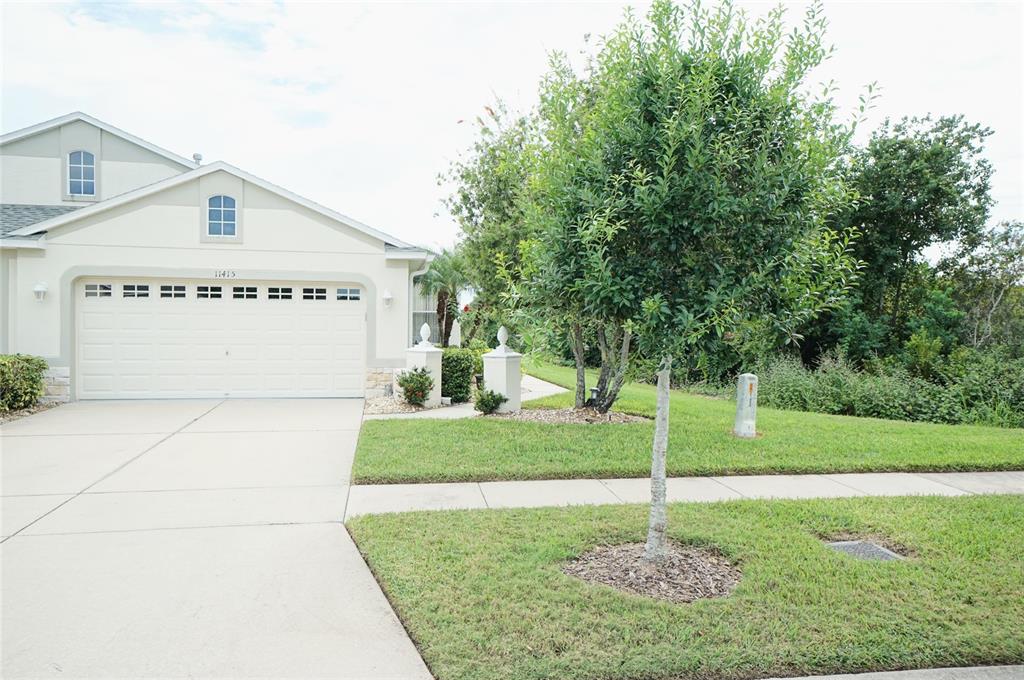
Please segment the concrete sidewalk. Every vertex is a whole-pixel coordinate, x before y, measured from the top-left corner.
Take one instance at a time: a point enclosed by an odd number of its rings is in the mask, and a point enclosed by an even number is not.
[[[786,498],[793,499],[876,496],[928,495],[955,496],[977,494],[1024,494],[1024,471],[1001,472],[931,473],[875,473],[686,477],[668,479],[668,501],[673,502],[705,502],[744,499]],[[358,515],[421,510],[471,509],[645,503],[650,501],[650,480],[645,478],[630,479],[593,479],[421,484],[359,485],[351,487],[346,512],[346,519]]]

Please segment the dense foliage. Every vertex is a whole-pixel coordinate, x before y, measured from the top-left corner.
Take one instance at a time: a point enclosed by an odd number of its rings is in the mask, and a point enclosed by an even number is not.
[[[0,355],[0,412],[4,412],[28,408],[36,404],[45,392],[44,375],[48,367],[46,361],[39,357],[19,354]]]
[[[958,424],[976,424],[1024,428],[1024,358],[1011,359],[1002,349],[978,350],[959,348],[952,356],[930,368],[926,379],[921,370],[893,361],[874,361],[861,370],[840,356],[825,356],[815,370],[807,368],[797,358],[783,357],[771,359],[758,369],[760,381],[759,396],[761,405],[786,409],[889,419]]]
[[[441,396],[451,398],[453,403],[463,403],[470,400],[477,353],[468,348],[447,347],[443,352],[442,359],[442,377]]]
[[[396,380],[403,392],[403,398],[410,404],[420,406],[424,404],[434,386],[434,381],[427,367],[416,367],[403,371]]]

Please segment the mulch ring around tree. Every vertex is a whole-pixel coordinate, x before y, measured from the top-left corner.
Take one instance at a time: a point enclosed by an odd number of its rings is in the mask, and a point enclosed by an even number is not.
[[[741,578],[741,572],[723,556],[705,548],[669,543],[667,556],[663,563],[655,565],[642,560],[645,546],[642,542],[612,546],[600,546],[566,564],[561,571],[588,582],[606,585],[628,593],[679,603],[689,603],[702,598],[724,597],[732,593]]]
[[[500,413],[494,414],[488,417],[520,421],[537,422],[553,424],[620,424],[640,422],[648,422],[649,418],[617,412],[600,413],[593,408],[575,409],[570,408],[562,409],[553,409],[538,408],[534,409],[525,409],[512,413]]]

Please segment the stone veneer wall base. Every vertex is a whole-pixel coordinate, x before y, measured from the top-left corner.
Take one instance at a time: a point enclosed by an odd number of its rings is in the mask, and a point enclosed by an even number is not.
[[[61,403],[70,401],[70,367],[51,367],[45,372],[44,377],[45,392],[40,401],[47,403],[57,402]]]
[[[391,396],[394,392],[393,384],[394,376],[394,369],[388,368],[373,368],[367,370],[365,390],[365,398],[369,399],[387,396]]]

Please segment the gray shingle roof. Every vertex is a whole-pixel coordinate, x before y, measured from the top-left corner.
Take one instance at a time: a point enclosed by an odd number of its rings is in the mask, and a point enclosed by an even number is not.
[[[0,204],[0,236],[4,236],[13,231],[78,209],[80,206],[31,205],[23,204]]]

